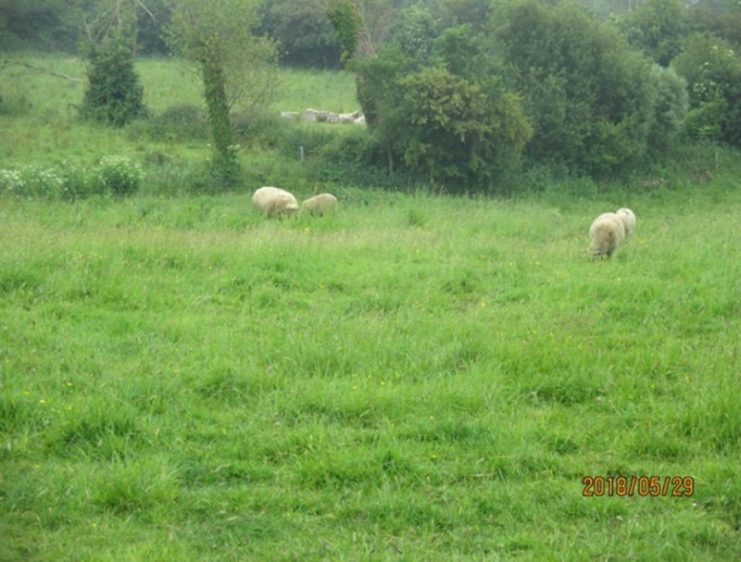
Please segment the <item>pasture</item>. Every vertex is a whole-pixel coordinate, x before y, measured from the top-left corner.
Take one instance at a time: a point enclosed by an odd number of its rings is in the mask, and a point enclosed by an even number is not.
[[[147,189],[130,198],[92,197],[71,202],[1,196],[0,208],[0,560],[170,561],[285,560],[738,560],[741,526],[739,352],[741,277],[738,218],[741,208],[738,163],[729,159],[704,178],[692,177],[632,191],[544,187],[541,193],[498,199],[450,197],[332,185],[341,207],[334,217],[267,220],[250,211],[251,186],[234,193],[162,197]],[[138,156],[171,149],[184,158],[207,154],[198,143],[153,144],[128,133],[78,124],[49,105],[47,118],[36,106],[26,114],[0,116],[4,134],[0,166],[65,158],[88,160],[111,151]],[[588,226],[597,213],[628,205],[639,216],[637,233],[610,261],[592,262],[586,254]],[[693,490],[672,485],[663,493],[584,497],[584,476],[693,477]],[[310,197],[319,186],[305,184],[295,190],[298,198]]]

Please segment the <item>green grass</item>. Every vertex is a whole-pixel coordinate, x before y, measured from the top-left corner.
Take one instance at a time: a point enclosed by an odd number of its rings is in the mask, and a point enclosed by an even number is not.
[[[629,189],[582,180],[554,184],[531,172],[532,194],[507,199],[453,198],[358,189],[339,173],[333,185],[319,183],[285,151],[300,143],[310,152],[324,141],[322,125],[275,122],[282,128],[240,151],[246,187],[224,195],[193,194],[209,148],[203,138],[151,140],[137,124],[120,131],[77,122],[74,109],[83,87],[10,66],[0,75],[0,169],[31,165],[86,170],[107,154],[127,155],[145,166],[140,194],[123,200],[94,196],[74,202],[0,195],[0,561],[235,560],[737,560],[741,555],[739,342],[741,297],[739,162],[737,153],[708,151]],[[356,109],[351,74],[285,71],[273,110]],[[301,199],[327,187],[340,197],[339,213],[323,219],[265,220],[250,211],[249,195],[256,185],[285,185]],[[586,475],[693,476],[697,484],[694,497],[582,497]],[[170,107],[201,103],[197,78],[169,60],[139,61],[148,106],[157,116]],[[638,214],[638,232],[611,261],[593,262],[586,255],[588,225],[598,213],[629,205]],[[19,60],[82,78],[81,64],[68,57],[24,55]]]
[[[739,553],[739,280],[741,276],[737,221],[741,200],[730,174],[703,186],[589,198],[543,196],[502,201],[400,195],[344,189],[339,214],[324,220],[267,221],[250,213],[248,194],[163,199],[140,197],[119,201],[95,198],[71,204],[8,198],[0,200],[0,515],[2,560],[735,560]],[[693,475],[697,490],[692,498],[582,498],[584,475]],[[587,226],[598,211],[629,204],[639,216],[639,230],[612,261],[592,262],[585,256]]]
[[[210,156],[209,139],[199,138],[176,142],[145,138],[146,124],[135,123],[124,129],[101,127],[79,121],[77,109],[83,100],[85,84],[84,62],[80,59],[69,56],[21,53],[4,55],[6,59],[79,80],[74,83],[12,63],[0,69],[0,129],[3,141],[0,145],[0,169],[23,165],[58,166],[66,162],[84,168],[92,167],[101,157],[112,154],[125,155],[144,163],[158,179],[150,189],[159,193],[181,191],[183,183],[198,183],[189,172],[193,162],[204,163]],[[281,111],[302,111],[308,107],[338,111],[358,110],[353,75],[348,72],[281,69],[278,74],[275,95],[267,111],[276,117]],[[192,67],[172,59],[140,59],[136,65],[144,91],[144,103],[154,118],[171,107],[193,105],[204,108],[201,79]],[[247,173],[246,181],[251,182],[275,175],[276,155],[243,151],[238,154]],[[277,119],[270,127],[282,127],[283,133],[308,146],[315,137],[325,135],[331,126],[324,124],[290,123]],[[297,153],[288,158],[280,156],[278,166],[291,171],[284,174],[288,181],[296,179]],[[253,136],[253,130],[248,130],[247,141]],[[238,104],[233,110],[238,113],[242,110]]]

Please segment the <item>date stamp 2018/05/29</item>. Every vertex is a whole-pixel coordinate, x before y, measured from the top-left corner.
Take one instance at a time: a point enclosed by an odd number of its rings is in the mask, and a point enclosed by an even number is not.
[[[695,492],[695,479],[691,476],[603,476],[588,476],[582,479],[583,488],[582,495],[588,497],[616,496],[621,497],[630,497],[634,496],[651,497],[667,496],[676,497],[693,497]]]

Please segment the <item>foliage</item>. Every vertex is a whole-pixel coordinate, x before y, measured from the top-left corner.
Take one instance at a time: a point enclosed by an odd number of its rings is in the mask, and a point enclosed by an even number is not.
[[[97,122],[120,126],[147,114],[143,102],[143,88],[134,67],[133,54],[128,40],[114,36],[103,40],[100,44],[90,45],[88,52],[88,83],[81,111],[83,117]]]
[[[432,11],[438,21],[445,22],[446,27],[451,27],[468,26],[474,34],[478,35],[489,31],[491,17],[494,11],[495,1],[491,0],[438,0],[433,2]]]
[[[116,196],[126,196],[135,193],[140,187],[143,177],[141,166],[125,156],[111,155],[103,158],[95,169],[94,173],[96,181],[102,188],[101,192],[109,192]]]
[[[631,45],[641,50],[650,58],[662,66],[666,67],[682,49],[682,42],[688,33],[690,27],[689,14],[685,4],[682,0],[647,0],[635,9],[627,12],[618,19],[619,27]]]
[[[141,4],[147,9],[137,10],[136,21],[136,48],[138,54],[146,56],[159,56],[166,55],[168,51],[163,32],[169,24],[171,16],[171,7],[168,0],[142,0]]]
[[[375,58],[358,61],[355,67],[358,75],[358,97],[369,124],[377,138],[382,151],[386,152],[389,168],[393,172],[394,158],[432,183],[443,185],[450,191],[491,190],[517,167],[520,153],[532,133],[518,98],[501,86],[483,52],[481,44],[466,25],[446,30],[434,43],[428,61],[404,54],[399,46],[388,46]],[[427,46],[420,42],[419,49],[427,50]]]
[[[511,94],[501,90],[494,81],[477,83],[451,73],[443,67],[429,67],[402,77],[395,86],[399,89],[393,95],[395,109],[389,113],[380,129],[382,144],[389,145],[401,155],[405,164],[427,177],[430,183],[445,185],[452,193],[480,189],[493,192],[495,182],[502,179],[516,167],[521,152],[531,133],[518,99]]]
[[[256,111],[266,103],[273,84],[274,74],[272,70],[276,55],[275,47],[272,41],[254,36],[252,30],[257,24],[257,2],[249,0],[221,0],[217,2],[205,3],[195,0],[173,0],[173,16],[168,32],[168,39],[172,48],[182,56],[197,64],[201,72],[214,152],[212,162],[214,177],[225,185],[235,184],[239,179],[239,167],[233,148],[229,109],[241,95],[251,94],[253,102],[251,110]]]
[[[334,28],[342,49],[341,56],[341,60],[346,63],[352,58],[358,47],[360,39],[360,31],[362,23],[357,7],[352,0],[333,0],[329,5],[327,11],[327,15]]]
[[[0,0],[0,51],[16,49],[53,50],[71,51],[75,49],[77,41],[77,27],[74,14],[70,9],[68,0]]]
[[[703,0],[705,1],[692,2],[690,10],[691,18],[691,29],[696,32],[714,35],[732,43],[737,46],[741,46],[741,4],[736,0]]]
[[[334,68],[340,65],[341,47],[331,21],[328,17],[325,0],[263,0],[261,7],[261,23],[259,29],[260,34],[268,35],[278,42],[281,62],[288,65],[309,66],[320,68]]]
[[[395,80],[400,76],[415,69],[415,62],[413,57],[404,54],[398,45],[390,44],[382,46],[377,56],[361,58],[354,61],[352,67],[356,74],[357,99],[360,104],[366,119],[368,126],[372,128],[378,125],[387,91],[392,88]]]
[[[727,41],[709,35],[697,34],[688,39],[684,51],[674,60],[674,66],[679,74],[687,80],[691,109],[688,117],[687,128],[691,136],[695,138],[720,141],[735,146],[741,146],[741,54]]]
[[[648,137],[654,118],[654,111],[650,67],[639,54],[629,49],[613,30],[571,4],[556,4],[550,7],[534,0],[513,2],[503,13],[497,33],[497,42],[512,72],[510,78],[524,98],[527,115],[532,119],[534,135],[526,150],[532,159],[564,165],[573,171],[601,175],[616,173],[639,163],[646,156]]]
[[[429,7],[420,3],[415,3],[407,8],[400,10],[390,36],[390,40],[398,45],[405,55],[416,58],[418,63],[424,62],[431,56],[434,39],[438,34],[438,24]]]
[[[63,160],[59,165],[46,167],[34,164],[7,169],[0,169],[0,194],[17,197],[74,200],[96,193],[102,194],[105,190],[104,185],[96,184],[91,180],[92,172],[70,162]]]
[[[648,146],[651,153],[660,155],[675,145],[684,124],[688,107],[687,82],[677,74],[673,68],[666,68],[655,64],[651,70],[651,82],[653,89],[653,120],[648,135]]]

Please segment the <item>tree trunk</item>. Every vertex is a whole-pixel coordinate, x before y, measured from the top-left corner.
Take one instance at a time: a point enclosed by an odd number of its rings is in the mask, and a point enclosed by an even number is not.
[[[232,144],[232,134],[223,68],[217,63],[209,61],[202,61],[202,68],[205,91],[205,96],[214,152],[213,159],[213,170],[227,185],[236,181],[239,170],[235,155],[231,148]]]

